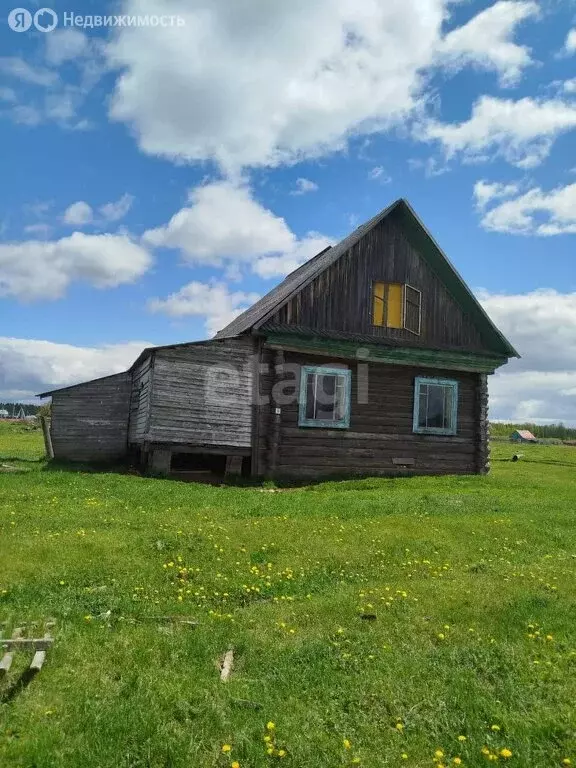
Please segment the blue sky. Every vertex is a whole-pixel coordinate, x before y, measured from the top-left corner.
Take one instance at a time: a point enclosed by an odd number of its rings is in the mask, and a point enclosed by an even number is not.
[[[523,356],[492,379],[492,417],[576,421],[576,272],[574,265],[576,217],[576,4],[571,2],[411,0],[382,4],[367,0],[309,0],[286,5],[220,0],[130,0],[108,5],[79,2],[52,4],[60,23],[52,32],[10,30],[7,7],[0,19],[0,169],[0,398],[28,398],[36,391],[119,370],[131,363],[142,345],[171,343],[207,337],[304,259],[343,236],[399,196],[408,199],[495,320]],[[64,15],[165,15],[165,26],[63,27]]]

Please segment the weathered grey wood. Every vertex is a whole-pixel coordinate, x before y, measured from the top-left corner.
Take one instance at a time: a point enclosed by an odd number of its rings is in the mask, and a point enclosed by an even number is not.
[[[220,678],[222,682],[227,682],[231,674],[234,660],[234,653],[233,649],[229,649],[225,654],[221,668]]]
[[[270,447],[269,472],[272,476],[277,472],[280,447],[280,437],[282,418],[282,405],[275,402],[272,406],[272,423],[270,437]],[[284,365],[285,359],[283,350],[276,350],[274,357],[275,382],[281,382],[284,376]]]
[[[13,660],[13,651],[9,651],[5,653],[0,661],[0,677],[7,674],[11,667]],[[16,640],[22,636],[23,628],[19,627],[15,628],[12,634],[12,640]]]
[[[252,441],[252,392],[254,376],[254,353],[256,341],[250,337],[156,351],[155,356],[149,430],[146,438],[153,443],[181,443],[191,445],[205,444],[237,447],[250,449]]]
[[[334,264],[323,272],[267,321],[267,325],[293,325],[307,328],[358,333],[382,339],[387,338],[411,345],[432,348],[449,348],[473,351],[487,351],[479,330],[463,311],[411,242],[401,223],[392,216],[373,229]],[[373,326],[372,320],[372,286],[374,281],[408,284],[422,291],[422,323],[420,336],[406,330]]]
[[[42,650],[38,649],[35,653],[29,668],[31,672],[36,673],[40,671],[46,659],[46,650]],[[51,639],[49,634],[45,634],[44,639],[47,641]]]
[[[9,651],[26,650],[47,650],[52,646],[54,641],[50,636],[46,636],[43,638],[28,638],[14,637],[7,639],[0,640],[0,646]]]
[[[241,474],[242,468],[242,457],[235,455],[231,455],[227,457],[225,473],[227,475],[237,475]]]
[[[279,475],[314,477],[341,474],[412,474],[469,473],[477,471],[477,390],[478,374],[432,369],[424,375],[457,380],[459,384],[458,425],[457,435],[422,435],[413,433],[414,379],[423,373],[421,369],[377,363],[368,363],[368,380],[363,403],[357,400],[357,361],[348,360],[347,364],[352,372],[350,429],[303,428],[298,426],[298,402],[281,405],[279,444],[275,473]],[[267,474],[271,474],[271,453],[278,426],[274,421],[276,403],[272,400],[260,409],[260,431],[268,436],[268,451],[261,449],[260,457],[268,456]],[[284,370],[299,381],[299,366],[326,363],[322,357],[286,351]],[[264,348],[262,355],[263,362],[271,371],[260,379],[260,395],[270,397],[275,390],[274,368],[276,351]]]
[[[150,468],[152,472],[165,475],[170,473],[172,452],[170,449],[154,448],[152,450],[150,462]]]
[[[73,461],[111,461],[121,458],[126,454],[127,446],[128,414],[130,400],[131,376],[126,372],[53,393],[52,399],[51,434],[55,458]]]
[[[476,446],[477,454],[476,471],[481,474],[488,474],[490,467],[490,450],[489,433],[488,410],[488,393],[487,376],[479,373],[476,386]]]
[[[54,451],[51,438],[50,429],[50,425],[49,421],[46,416],[41,416],[40,421],[42,429],[46,453],[49,459],[54,459]]]

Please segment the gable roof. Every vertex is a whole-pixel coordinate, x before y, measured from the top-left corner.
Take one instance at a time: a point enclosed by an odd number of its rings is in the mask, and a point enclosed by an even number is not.
[[[398,220],[412,244],[417,249],[433,271],[437,274],[464,312],[469,315],[490,349],[508,357],[519,357],[518,353],[492,322],[453,265],[406,200],[402,198],[396,201],[365,223],[337,244],[324,250],[287,276],[282,282],[216,334],[215,339],[228,338],[258,329],[295,295],[325,270],[331,266],[363,237],[388,217],[393,216]]]
[[[528,430],[516,430],[513,432],[513,436],[518,435],[522,438],[528,440],[536,440],[535,436]]]

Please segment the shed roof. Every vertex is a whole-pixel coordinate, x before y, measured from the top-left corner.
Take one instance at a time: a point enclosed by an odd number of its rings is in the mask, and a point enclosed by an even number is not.
[[[438,275],[454,298],[475,324],[491,350],[510,357],[519,357],[518,353],[492,322],[453,265],[421,221],[406,199],[401,198],[392,203],[337,244],[324,250],[287,276],[282,282],[216,334],[215,339],[233,337],[259,328],[288,301],[327,268],[331,266],[363,237],[388,217],[394,215],[398,220],[415,246],[429,265]]]
[[[528,440],[536,440],[537,438],[528,430],[517,430],[512,434],[514,435],[518,435],[522,438]]]

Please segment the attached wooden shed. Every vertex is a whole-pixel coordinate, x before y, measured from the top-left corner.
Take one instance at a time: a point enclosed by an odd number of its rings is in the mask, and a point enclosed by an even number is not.
[[[44,393],[39,397],[52,397],[51,431],[55,457],[66,460],[109,462],[130,457],[158,472],[167,473],[176,462],[186,467],[185,454],[219,456],[219,460],[205,460],[206,469],[224,467],[227,457],[251,457],[255,338],[243,338],[196,342],[145,349],[127,372]],[[244,471],[251,469],[245,461]]]

